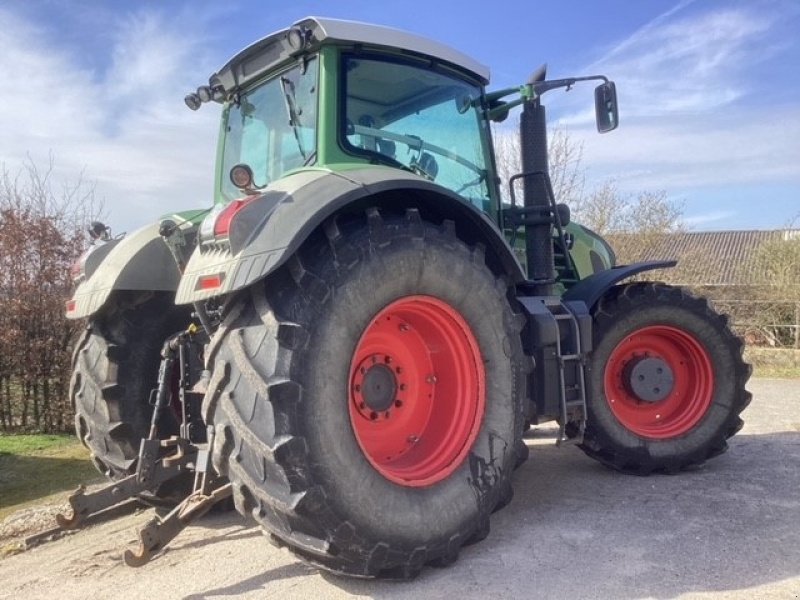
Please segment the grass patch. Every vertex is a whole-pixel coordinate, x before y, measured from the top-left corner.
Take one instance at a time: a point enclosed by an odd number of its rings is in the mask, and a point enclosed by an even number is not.
[[[745,351],[745,360],[753,365],[755,377],[774,378],[800,378],[800,350],[784,348],[768,348],[748,346]]]
[[[8,434],[10,435],[0,434],[0,454],[15,454],[30,455],[41,452],[47,452],[68,446],[79,444],[73,435],[23,434]]]
[[[89,460],[89,453],[73,436],[63,435],[0,435],[0,520],[19,509],[53,495],[74,490],[80,483],[96,481],[100,476]]]

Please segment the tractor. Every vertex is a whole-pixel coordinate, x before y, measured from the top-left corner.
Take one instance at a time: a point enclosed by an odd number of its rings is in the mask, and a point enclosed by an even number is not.
[[[113,238],[104,224],[92,224],[93,243],[74,266],[75,292],[65,307],[69,318],[89,320],[75,351],[70,391],[78,435],[111,483],[97,491],[78,490],[70,499],[72,514],[58,516],[61,527],[77,527],[87,516],[129,497],[175,506],[141,530],[139,547],[124,554],[129,565],[142,565],[192,520],[229,496],[240,514],[253,516],[273,542],[319,568],[353,577],[413,578],[425,565],[444,566],[456,560],[462,547],[487,537],[490,515],[512,499],[512,473],[529,456],[523,434],[533,425],[556,421],[559,445],[575,445],[588,456],[618,471],[640,475],[691,469],[724,452],[751,397],[744,387],[751,369],[742,359],[742,342],[707,302],[680,288],[642,280],[642,272],[675,266],[675,260],[618,265],[613,250],[600,236],[572,221],[569,208],[555,199],[548,169],[545,93],[593,81],[597,130],[608,133],[619,125],[616,86],[603,75],[548,80],[543,67],[518,87],[487,92],[489,69],[454,49],[409,33],[350,21],[308,17],[241,50],[185,100],[191,110],[218,103],[222,109],[213,207],[175,213],[126,236]],[[519,108],[522,171],[507,182],[499,181],[491,127]]]

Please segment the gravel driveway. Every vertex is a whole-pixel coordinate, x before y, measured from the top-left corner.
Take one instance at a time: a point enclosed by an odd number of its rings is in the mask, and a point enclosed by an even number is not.
[[[756,398],[744,414],[746,426],[732,441],[730,451],[697,471],[674,476],[630,477],[607,470],[575,449],[553,447],[553,429],[538,429],[528,441],[533,446],[530,460],[515,474],[515,500],[492,519],[492,532],[484,542],[465,549],[456,565],[442,570],[427,568],[417,580],[406,583],[341,579],[322,574],[299,563],[288,552],[271,547],[257,529],[234,514],[211,515],[182,534],[165,553],[143,568],[133,570],[121,564],[121,553],[151,515],[147,510],[98,525],[0,561],[0,598],[30,599],[153,598],[336,598],[357,596],[384,598],[615,598],[800,598],[800,380],[759,380],[749,384]]]

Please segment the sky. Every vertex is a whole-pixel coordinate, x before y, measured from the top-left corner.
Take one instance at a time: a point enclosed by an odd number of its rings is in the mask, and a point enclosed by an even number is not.
[[[214,163],[220,108],[214,103],[192,113],[182,100],[231,56],[255,40],[309,15],[359,20],[407,30],[453,46],[492,68],[491,89],[520,85],[540,63],[547,63],[550,78],[603,73],[617,82],[621,127],[603,136],[594,131],[591,84],[545,96],[551,125],[565,127],[574,142],[582,145],[588,188],[611,178],[624,193],[664,190],[669,198],[683,204],[685,225],[696,230],[783,228],[800,215],[800,11],[796,0],[659,0],[551,1],[509,0],[488,11],[486,3],[445,0],[386,2],[363,0],[269,2],[265,0],[191,1],[10,0],[0,4],[0,71],[6,75],[0,113],[0,163],[12,176],[28,161],[45,168],[52,156],[54,182],[69,184],[83,179],[103,202],[114,232],[129,231],[173,210],[206,207],[212,203]]]

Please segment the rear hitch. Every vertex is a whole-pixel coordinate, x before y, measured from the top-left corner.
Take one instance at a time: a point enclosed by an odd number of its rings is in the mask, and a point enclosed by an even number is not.
[[[163,519],[155,518],[139,531],[139,544],[135,550],[127,549],[124,553],[124,560],[127,565],[133,567],[139,567],[148,563],[154,554],[161,550],[186,527],[197,518],[207,513],[214,504],[231,496],[232,492],[231,483],[227,483],[206,494],[194,492],[178,505]]]
[[[210,449],[213,445],[214,431],[213,427],[208,427],[208,448],[198,450],[195,466],[195,479],[192,493],[187,497],[163,518],[155,517],[139,531],[139,543],[135,550],[128,549],[124,553],[124,561],[129,567],[140,567],[149,562],[153,555],[161,550],[185,528],[196,519],[204,515],[217,503],[231,496],[232,492],[231,484],[223,482],[210,473]]]
[[[71,515],[57,514],[55,518],[59,527],[66,530],[77,529],[88,516],[102,511],[145,492],[153,492],[163,483],[175,477],[190,468],[197,451],[186,450],[188,441],[174,437],[167,440],[142,440],[139,457],[137,472],[120,480],[109,484],[94,492],[86,493],[85,486],[81,485],[68,499],[71,509]],[[176,454],[158,461],[159,449],[172,446],[176,448]]]
[[[135,498],[146,501],[148,493],[153,495],[162,484],[186,473],[194,473],[194,481],[191,493],[163,518],[156,517],[140,530],[138,547],[134,550],[126,550],[123,557],[127,565],[135,567],[144,565],[195,519],[207,513],[214,504],[231,496],[231,486],[214,474],[210,459],[210,452],[213,447],[214,427],[207,427],[204,443],[193,442],[192,438],[201,433],[196,426],[195,417],[187,410],[188,394],[195,393],[190,384],[189,349],[193,336],[201,332],[192,324],[188,329],[167,339],[162,348],[157,388],[151,394],[153,413],[148,437],[141,441],[135,473],[89,493],[82,484],[68,499],[72,514],[56,514],[56,522],[62,530],[78,529],[88,517]],[[182,409],[180,435],[158,440],[157,424],[164,410],[170,407],[172,376],[176,361],[179,368],[178,394]]]

